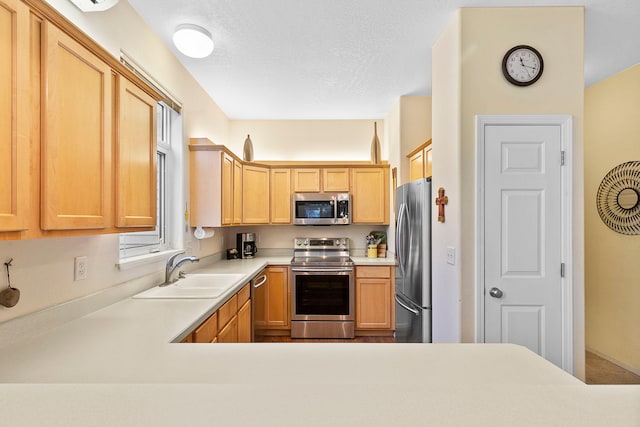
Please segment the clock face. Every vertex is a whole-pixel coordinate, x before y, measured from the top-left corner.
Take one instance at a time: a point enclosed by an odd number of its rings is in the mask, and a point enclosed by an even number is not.
[[[532,47],[524,45],[520,45],[512,48],[506,53],[503,59],[502,68],[505,78],[511,83],[518,86],[527,86],[533,84],[541,77],[543,70],[543,60],[541,55],[537,50]]]

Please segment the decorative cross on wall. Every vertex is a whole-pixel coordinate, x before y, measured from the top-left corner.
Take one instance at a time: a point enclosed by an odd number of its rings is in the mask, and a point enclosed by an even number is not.
[[[438,196],[435,200],[435,203],[438,207],[438,222],[445,222],[445,207],[448,203],[448,198],[445,194],[445,189],[441,187],[438,190]]]

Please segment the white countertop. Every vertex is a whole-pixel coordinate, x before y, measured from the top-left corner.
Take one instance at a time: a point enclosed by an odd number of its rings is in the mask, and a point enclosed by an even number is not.
[[[213,425],[401,425],[597,425],[640,426],[640,386],[588,386],[523,347],[505,344],[340,344],[324,343],[188,344],[170,343],[221,305],[224,296],[218,299],[127,299],[47,331],[23,337],[0,351],[0,423],[8,425]],[[290,256],[218,262],[197,272],[244,273],[247,281],[268,264],[287,265]]]

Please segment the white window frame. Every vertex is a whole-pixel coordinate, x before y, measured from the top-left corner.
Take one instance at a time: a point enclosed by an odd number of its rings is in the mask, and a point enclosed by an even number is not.
[[[176,216],[170,207],[176,205],[179,197],[178,190],[182,182],[180,163],[180,151],[174,148],[182,146],[181,118],[179,114],[162,101],[157,104],[157,181],[157,223],[156,230],[144,232],[121,233],[119,240],[119,250],[120,268],[124,263],[154,258],[183,245],[176,231],[180,228],[176,221]]]

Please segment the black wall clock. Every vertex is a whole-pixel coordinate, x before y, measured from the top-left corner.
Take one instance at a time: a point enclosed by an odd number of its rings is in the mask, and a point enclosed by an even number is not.
[[[503,58],[502,65],[502,72],[506,79],[511,83],[517,86],[528,86],[533,84],[542,76],[544,65],[542,55],[533,47],[525,45],[518,45],[508,50]]]

